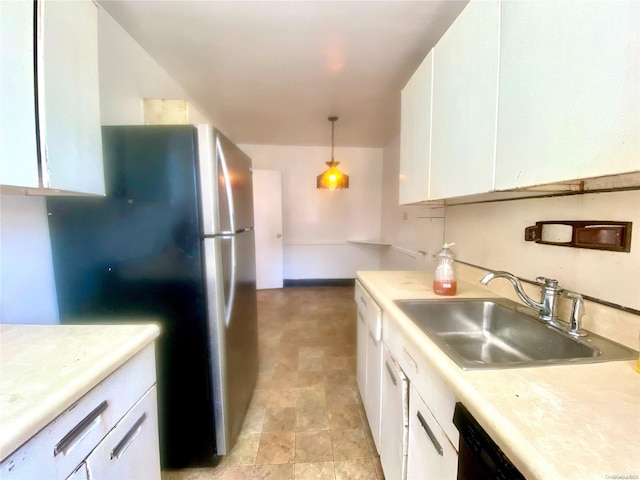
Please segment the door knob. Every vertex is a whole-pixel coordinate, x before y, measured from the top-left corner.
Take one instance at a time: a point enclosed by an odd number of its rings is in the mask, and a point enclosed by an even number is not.
[[[281,234],[277,234],[276,236],[277,238],[281,238],[283,236]]]

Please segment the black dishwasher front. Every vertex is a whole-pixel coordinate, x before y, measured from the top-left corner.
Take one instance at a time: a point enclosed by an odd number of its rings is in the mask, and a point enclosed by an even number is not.
[[[517,480],[525,478],[461,403],[456,403],[453,421],[460,433],[457,480]]]

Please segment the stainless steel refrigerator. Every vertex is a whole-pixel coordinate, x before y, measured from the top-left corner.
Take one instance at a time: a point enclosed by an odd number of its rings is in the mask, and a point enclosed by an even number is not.
[[[107,196],[98,198],[74,197],[49,197],[47,204],[55,280],[62,323],[126,323],[155,320],[161,327],[157,359],[161,455],[163,468],[212,465],[229,450],[239,432],[256,382],[258,367],[257,320],[251,160],[219,131],[207,126],[126,126],[102,127]]]

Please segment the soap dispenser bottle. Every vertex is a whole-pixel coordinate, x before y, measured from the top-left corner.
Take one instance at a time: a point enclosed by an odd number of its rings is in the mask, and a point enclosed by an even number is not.
[[[453,243],[449,244],[445,243],[440,251],[435,255],[436,263],[435,275],[433,285],[433,292],[439,295],[452,296],[456,295],[457,285],[455,270],[455,253],[449,248],[455,244]]]

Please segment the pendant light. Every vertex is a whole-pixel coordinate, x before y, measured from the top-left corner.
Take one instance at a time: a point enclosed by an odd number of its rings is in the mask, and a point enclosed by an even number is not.
[[[329,169],[317,176],[317,189],[345,189],[349,188],[349,177],[336,168],[341,163],[334,160],[334,129],[335,123],[339,118],[336,116],[332,116],[327,118],[331,123],[332,127],[331,148],[331,161],[325,162],[329,167]]]

